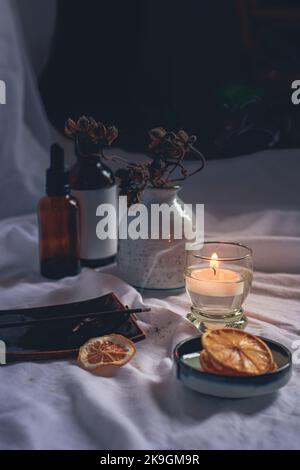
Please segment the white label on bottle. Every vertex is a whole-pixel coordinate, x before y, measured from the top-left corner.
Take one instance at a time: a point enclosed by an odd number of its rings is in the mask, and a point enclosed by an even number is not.
[[[115,185],[109,188],[93,190],[72,190],[72,195],[78,200],[80,208],[80,255],[81,259],[92,260],[105,259],[116,255],[118,242],[117,237],[117,229],[115,234],[108,234],[110,235],[107,239],[101,240],[97,237],[96,230],[98,222],[103,218],[96,215],[98,207],[102,204],[111,204],[117,211],[117,189]],[[115,223],[117,223],[117,219],[116,217]]]

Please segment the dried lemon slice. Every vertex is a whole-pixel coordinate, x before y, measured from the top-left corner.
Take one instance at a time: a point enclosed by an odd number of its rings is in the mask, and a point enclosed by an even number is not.
[[[91,339],[82,346],[79,351],[78,360],[79,364],[85,369],[94,373],[105,373],[112,372],[117,367],[123,366],[132,358],[136,351],[134,344],[126,337],[116,334],[111,334],[106,336]]]
[[[224,329],[214,330],[204,334],[202,338],[202,344],[208,356],[205,356],[204,363],[215,372],[218,367],[225,370],[224,375],[259,375],[274,370],[274,362],[272,354],[268,346],[260,339],[246,332],[235,329],[228,328]]]

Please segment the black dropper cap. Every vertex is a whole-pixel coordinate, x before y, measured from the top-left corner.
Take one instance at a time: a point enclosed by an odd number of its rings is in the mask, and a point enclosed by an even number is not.
[[[69,194],[70,190],[69,175],[68,171],[65,170],[64,161],[64,151],[62,147],[57,144],[52,144],[50,151],[50,156],[51,160],[50,167],[46,173],[46,189],[47,195],[52,196],[60,196],[64,195]]]

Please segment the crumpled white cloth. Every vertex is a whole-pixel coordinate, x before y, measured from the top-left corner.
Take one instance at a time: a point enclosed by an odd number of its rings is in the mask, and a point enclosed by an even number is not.
[[[295,210],[288,209],[282,210],[259,210],[247,212],[243,212],[237,215],[227,214],[224,215],[222,208],[215,209],[211,215],[207,209],[205,211],[205,222],[206,240],[210,239],[213,240],[226,239],[243,243],[252,248],[253,254],[254,269],[259,271],[268,272],[277,272],[300,273],[300,212]]]
[[[37,89],[36,81],[25,45],[21,23],[21,19],[18,13],[15,3],[10,0],[0,0],[0,79],[6,83],[6,104],[0,106],[0,159],[1,163],[0,186],[0,219],[18,214],[33,212],[41,194],[44,190],[45,171],[48,164],[48,150],[51,140],[51,131],[45,115]]]
[[[224,400],[203,396],[184,388],[176,379],[173,369],[172,352],[177,341],[195,334],[195,329],[183,318],[190,307],[186,295],[141,295],[116,276],[85,270],[77,277],[54,282],[43,281],[38,274],[38,253],[36,216],[13,217],[32,211],[43,191],[45,170],[48,161],[49,129],[40,101],[22,39],[17,15],[10,0],[0,0],[0,78],[8,83],[8,103],[0,108],[0,153],[1,161],[0,194],[0,237],[0,290],[1,308],[54,303],[85,298],[114,290],[124,303],[136,306],[146,303],[152,307],[151,313],[142,315],[141,323],[147,334],[147,339],[137,345],[137,353],[133,361],[120,370],[115,378],[95,377],[71,362],[26,363],[0,368],[0,449],[191,449],[300,448],[300,388],[299,367],[295,367],[291,382],[277,395],[245,400]],[[254,249],[256,273],[253,288],[246,304],[250,321],[249,330],[278,340],[290,348],[299,335],[300,298],[299,201],[299,152],[279,150],[259,153],[247,157],[209,162],[206,171],[186,184],[181,196],[184,201],[206,204],[206,238],[227,238],[248,243]]]
[[[84,269],[78,277],[52,282],[41,279],[38,272],[36,216],[26,216],[4,221],[0,223],[0,288],[1,308],[45,304],[86,298],[113,290],[124,303],[134,306],[149,304],[153,310],[140,316],[141,324],[147,334],[147,339],[137,344],[137,353],[132,362],[120,369],[114,378],[96,377],[81,369],[74,362],[26,363],[0,367],[0,449],[198,449],[299,448],[300,416],[300,368],[295,366],[291,382],[277,394],[259,398],[240,400],[224,400],[200,395],[185,388],[177,381],[173,368],[172,352],[178,341],[196,334],[194,327],[185,320],[189,305],[186,294],[151,294],[143,295],[113,275],[115,268],[110,268],[110,274]],[[293,341],[299,338],[300,292],[300,274],[265,274],[256,272],[252,292],[245,303],[250,321],[249,331],[280,341],[291,349]]]
[[[196,333],[194,328],[184,319],[158,301],[150,300],[147,304],[154,307],[152,312],[141,317],[140,323],[146,332],[148,338],[137,345],[138,351],[134,359],[113,378],[96,377],[78,367],[74,362],[63,362],[36,364],[19,364],[0,368],[0,448],[54,448],[58,449],[95,448],[101,449],[116,448],[157,447],[164,430],[161,424],[168,421],[162,409],[169,394],[171,402],[173,393],[172,352],[177,342]],[[110,274],[99,273],[86,269],[77,278],[69,278],[59,282],[37,282],[33,280],[22,280],[10,287],[1,287],[2,307],[46,304],[88,298],[114,291],[123,302],[132,306],[143,305],[142,297],[132,288]],[[166,387],[167,394],[162,390]],[[174,391],[178,385],[174,384]]]

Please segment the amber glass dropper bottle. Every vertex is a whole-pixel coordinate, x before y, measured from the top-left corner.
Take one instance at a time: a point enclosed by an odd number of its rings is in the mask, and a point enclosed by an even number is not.
[[[64,166],[64,151],[58,144],[54,144],[51,148],[51,163],[46,175],[46,196],[41,199],[38,206],[39,233],[40,251],[40,267],[42,276],[52,279],[59,279],[68,276],[73,276],[79,273],[80,269],[79,250],[79,210],[77,200],[70,195],[69,175]]]

